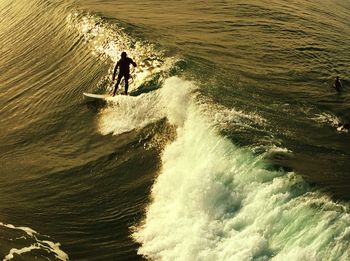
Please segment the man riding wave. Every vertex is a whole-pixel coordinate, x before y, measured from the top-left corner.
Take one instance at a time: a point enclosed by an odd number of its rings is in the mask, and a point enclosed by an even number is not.
[[[124,76],[125,84],[125,95],[129,94],[128,93],[128,82],[130,75],[130,64],[131,64],[135,67],[137,67],[137,65],[131,58],[127,57],[127,56],[126,52],[123,52],[122,51],[120,60],[116,63],[113,74],[112,80],[114,81],[115,79],[116,73],[118,68],[119,68],[119,72],[118,76],[117,81],[114,88],[113,95],[114,97],[117,90],[121,80]]]

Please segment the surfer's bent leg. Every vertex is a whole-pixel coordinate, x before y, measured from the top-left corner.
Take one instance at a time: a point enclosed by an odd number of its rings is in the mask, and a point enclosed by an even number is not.
[[[122,76],[120,75],[118,75],[117,82],[116,82],[113,94],[114,97],[115,95],[115,94],[117,90],[119,85],[122,78]]]

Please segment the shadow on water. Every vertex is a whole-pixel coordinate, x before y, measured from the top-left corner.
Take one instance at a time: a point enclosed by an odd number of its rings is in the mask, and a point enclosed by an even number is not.
[[[106,107],[107,106],[107,102],[105,100],[101,99],[97,99],[91,98],[86,101],[86,105],[88,109],[92,111],[97,113],[98,112],[102,109]]]
[[[136,89],[130,92],[129,95],[132,96],[138,96],[144,93],[148,93],[155,90],[159,89],[162,86],[158,83],[162,80],[161,79],[160,75],[155,76],[152,80],[145,83],[140,86]]]

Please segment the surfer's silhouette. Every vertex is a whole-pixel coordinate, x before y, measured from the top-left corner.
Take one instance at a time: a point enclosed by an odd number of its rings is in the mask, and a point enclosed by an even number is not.
[[[343,89],[343,87],[340,81],[340,77],[338,76],[337,75],[334,85],[335,90],[339,92]]]
[[[130,65],[131,63],[134,67],[138,66],[136,64],[131,58],[127,57],[126,51],[121,53],[121,58],[116,64],[114,69],[113,76],[112,80],[114,81],[118,67],[119,67],[119,72],[118,76],[117,81],[114,88],[113,95],[114,96],[123,77],[124,77],[125,83],[125,95],[129,94],[128,93],[128,82],[130,75]]]

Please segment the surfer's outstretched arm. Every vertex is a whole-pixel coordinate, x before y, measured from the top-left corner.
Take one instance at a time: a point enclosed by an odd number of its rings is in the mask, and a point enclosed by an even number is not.
[[[118,61],[115,66],[112,79],[114,82],[115,79],[116,73],[119,66],[119,61]]]
[[[131,58],[131,64],[135,67],[137,67],[137,65]]]

